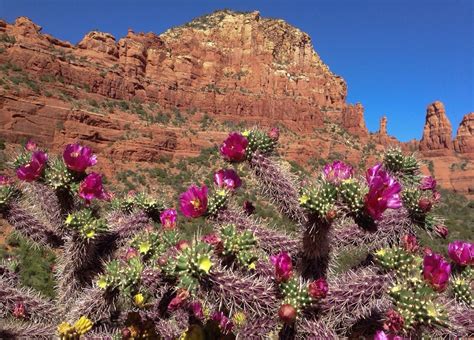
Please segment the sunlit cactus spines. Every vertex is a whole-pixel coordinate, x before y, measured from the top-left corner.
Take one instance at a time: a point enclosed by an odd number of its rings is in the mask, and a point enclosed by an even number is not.
[[[460,303],[467,304],[465,305],[473,307],[473,296],[471,288],[471,285],[469,281],[461,277],[457,277],[453,279],[452,284],[452,289],[455,299]]]
[[[398,148],[391,148],[386,151],[384,155],[383,162],[384,167],[389,171],[398,177],[403,181],[409,183],[413,183],[419,180],[419,172],[420,166],[418,161],[414,155],[407,155],[403,153],[401,149],[397,147]]]
[[[62,339],[131,338],[169,339],[216,338],[258,339],[262,338],[303,339],[350,337],[373,337],[378,330],[389,337],[417,338],[431,334],[442,337],[472,336],[472,244],[464,241],[454,241],[444,251],[449,257],[427,250],[422,232],[428,231],[447,236],[443,221],[432,213],[440,199],[434,179],[420,177],[411,158],[395,152],[386,154],[383,164],[357,170],[341,161],[334,161],[312,174],[299,178],[277,155],[279,129],[232,132],[219,148],[224,162],[212,170],[214,186],[203,178],[192,178],[196,184],[184,183],[184,192],[176,193],[177,202],[169,202],[171,195],[151,195],[151,188],[111,193],[102,174],[90,171],[97,161],[92,149],[73,143],[59,157],[32,144],[22,150],[12,171],[22,170],[15,180],[0,177],[1,211],[14,230],[36,244],[53,248],[57,258],[54,268],[55,296],[51,300],[22,286],[23,275],[20,266],[0,263],[0,337],[11,338],[57,337]],[[268,207],[280,212],[284,219],[275,219],[267,214],[260,215]],[[258,185],[259,192],[242,192]],[[347,255],[355,262],[344,262]]]

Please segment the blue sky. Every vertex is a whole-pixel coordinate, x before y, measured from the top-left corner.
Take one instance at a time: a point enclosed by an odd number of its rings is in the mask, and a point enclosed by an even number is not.
[[[332,71],[342,76],[348,84],[348,102],[360,102],[364,105],[367,124],[371,131],[377,131],[380,117],[385,114],[388,118],[388,132],[402,140],[421,138],[427,105],[434,100],[443,101],[455,132],[463,115],[474,110],[474,0],[346,0],[305,1],[289,0],[241,1],[178,0],[168,1],[82,0],[0,0],[0,17],[11,22],[18,16],[24,15],[31,18],[47,32],[59,38],[76,43],[90,30],[95,29],[111,33],[119,38],[125,35],[129,27],[137,31],[161,33],[169,27],[185,23],[195,17],[223,8],[239,10],[259,10],[262,16],[281,18],[308,33],[312,38],[315,49]]]

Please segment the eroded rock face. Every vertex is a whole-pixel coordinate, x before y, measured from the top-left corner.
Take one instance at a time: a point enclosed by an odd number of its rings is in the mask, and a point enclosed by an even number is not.
[[[346,84],[342,78],[332,73],[314,50],[309,35],[281,20],[261,18],[258,12],[246,13],[222,11],[197,19],[183,26],[169,30],[159,36],[153,33],[135,33],[131,30],[117,42],[111,34],[94,31],[87,34],[76,47],[40,33],[41,27],[24,17],[18,18],[14,25],[5,25],[6,33],[15,37],[23,46],[15,46],[7,53],[25,70],[62,77],[66,83],[78,83],[88,87],[92,92],[117,99],[129,100],[133,98],[160,103],[163,108],[194,107],[213,115],[236,117],[269,126],[275,119],[285,123],[296,130],[310,131],[322,124],[324,117],[329,117],[359,135],[367,135],[361,106],[348,107],[346,103]]]
[[[445,110],[443,103],[439,101],[436,101],[427,106],[425,125],[422,138],[419,147],[421,152],[431,151],[435,150],[440,151],[440,154],[449,154],[453,148],[452,139],[452,127]]]
[[[465,115],[458,128],[456,137],[453,142],[455,151],[463,154],[467,154],[469,153],[474,154],[474,111]]]
[[[387,118],[388,117],[384,116],[380,119],[379,129],[378,134],[382,136],[387,136]]]

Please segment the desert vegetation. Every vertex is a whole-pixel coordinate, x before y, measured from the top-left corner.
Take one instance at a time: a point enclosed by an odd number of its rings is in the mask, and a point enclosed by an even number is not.
[[[275,128],[268,131],[253,129],[231,133],[215,147],[203,150],[199,156],[173,164],[170,158],[164,157],[159,161],[163,167],[117,173],[114,191],[104,177],[93,170],[99,160],[90,148],[77,143],[66,145],[62,155],[54,155],[29,140],[4,171],[13,175],[0,177],[0,210],[14,230],[0,251],[3,261],[0,265],[0,338],[6,338],[117,339],[271,338],[294,339],[351,337],[404,338],[473,336],[472,286],[473,244],[467,241],[472,233],[471,227],[464,228],[462,214],[472,220],[472,204],[451,193],[439,189],[433,177],[421,175],[417,158],[389,148],[378,163],[358,172],[340,160],[332,159],[319,170],[312,173],[280,159],[277,152],[280,130]],[[147,190],[149,179],[157,181],[164,189],[160,193]]]

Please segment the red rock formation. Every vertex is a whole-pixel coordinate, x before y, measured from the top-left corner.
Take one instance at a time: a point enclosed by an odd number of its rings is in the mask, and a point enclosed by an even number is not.
[[[463,154],[467,154],[469,153],[474,154],[474,112],[465,115],[459,126],[455,140],[453,142],[455,151]]]
[[[379,131],[378,132],[380,136],[387,136],[387,118],[388,117],[384,116],[380,119]]]
[[[11,25],[0,19],[0,34],[10,38],[0,40],[0,64],[14,63],[17,70],[3,70],[0,86],[0,137],[15,144],[32,137],[46,147],[59,151],[65,143],[80,140],[102,155],[101,170],[110,176],[121,167],[129,168],[133,165],[145,166],[159,159],[163,154],[177,156],[197,155],[202,147],[208,147],[223,139],[226,132],[200,128],[201,120],[208,115],[218,122],[243,122],[268,126],[280,124],[294,132],[282,136],[283,154],[290,159],[306,164],[316,158],[342,158],[355,164],[361,161],[363,148],[370,142],[378,144],[368,160],[372,162],[379,151],[388,145],[397,144],[409,150],[418,147],[418,142],[400,143],[386,133],[386,120],[382,121],[379,133],[369,134],[365,124],[363,106],[346,104],[346,84],[342,78],[333,74],[314,50],[308,35],[280,20],[261,18],[258,12],[240,13],[221,11],[197,19],[183,26],[171,29],[162,34],[130,32],[118,41],[111,34],[94,31],[87,34],[76,46],[41,32],[41,27],[22,16]],[[451,127],[440,102],[429,105],[423,139],[419,147],[425,157],[432,160],[444,186],[463,191],[474,177],[469,165],[459,174],[447,171],[461,161],[451,147]],[[105,106],[112,99],[156,105],[156,113],[178,109],[185,115],[186,123],[179,127],[163,124],[148,124],[139,113],[114,107],[110,113]],[[454,149],[466,158],[472,159],[472,113],[459,127]],[[96,101],[96,109],[79,107],[88,101]],[[11,78],[23,79],[23,84],[13,84]],[[449,158],[439,159],[447,152],[451,152]],[[33,80],[40,88],[35,90]],[[187,111],[198,112],[191,116]]]
[[[449,119],[447,118],[445,109],[443,103],[439,101],[436,101],[428,105],[426,113],[426,120],[422,138],[419,146],[420,150],[423,154],[438,155],[448,155],[453,148],[452,141],[452,128]],[[435,151],[437,152],[430,152]]]

